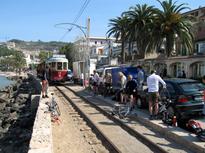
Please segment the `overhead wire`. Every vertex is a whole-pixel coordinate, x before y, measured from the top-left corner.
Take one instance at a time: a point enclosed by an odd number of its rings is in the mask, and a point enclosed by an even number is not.
[[[75,24],[76,24],[78,20],[81,16],[90,2],[92,0],[85,0],[78,13],[72,23]],[[72,26],[69,28],[67,28],[67,30],[64,34],[60,39],[61,40],[63,40],[68,33],[73,29],[74,25],[70,25]]]

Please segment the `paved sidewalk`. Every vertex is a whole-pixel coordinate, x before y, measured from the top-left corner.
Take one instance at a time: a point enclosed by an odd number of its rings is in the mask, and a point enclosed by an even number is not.
[[[178,127],[169,126],[164,124],[163,124],[161,120],[149,120],[149,115],[148,110],[139,109],[137,108],[133,114],[137,113],[137,117],[136,114],[134,117],[133,115],[129,118],[131,118],[138,121],[139,122],[143,123],[145,126],[149,127],[162,134],[166,137],[171,139],[180,144],[184,145],[184,146],[193,150],[197,152],[205,152],[205,143],[200,141],[195,135],[182,129]],[[116,101],[111,100],[111,97],[104,97],[100,95],[99,95],[94,96],[94,97],[109,104],[110,108],[112,108],[116,102]],[[84,90],[85,93],[90,96],[93,96],[93,93],[88,90],[83,89],[82,87],[78,87],[79,89]],[[200,120],[205,123],[205,121],[204,119]]]

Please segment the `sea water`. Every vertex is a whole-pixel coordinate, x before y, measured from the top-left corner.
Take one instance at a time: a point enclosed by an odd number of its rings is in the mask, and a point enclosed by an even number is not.
[[[0,89],[2,89],[7,86],[8,86],[13,83],[15,82],[13,81],[8,79],[4,76],[0,76]]]

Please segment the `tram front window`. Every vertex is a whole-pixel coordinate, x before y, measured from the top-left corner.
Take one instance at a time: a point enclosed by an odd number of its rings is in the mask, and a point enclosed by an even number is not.
[[[57,65],[57,70],[62,70],[62,62],[58,62]]]
[[[65,61],[63,64],[63,70],[67,70],[67,63]]]
[[[56,68],[56,62],[53,62],[51,65],[52,70],[55,70]]]

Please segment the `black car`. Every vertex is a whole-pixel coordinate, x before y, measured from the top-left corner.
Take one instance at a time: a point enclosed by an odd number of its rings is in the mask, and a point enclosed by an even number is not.
[[[190,116],[201,114],[203,113],[204,104],[205,100],[205,86],[201,83],[195,80],[189,79],[176,78],[170,78],[172,79],[167,79],[163,80],[165,81],[167,85],[167,89],[165,93],[163,93],[164,94],[173,101],[173,104],[169,111],[170,113],[174,113],[177,117],[179,119],[183,119],[190,118]],[[137,106],[140,107],[148,107],[148,94],[147,89],[140,93],[139,92],[139,97],[137,100]],[[161,92],[163,90],[160,90],[160,95],[162,94]]]

